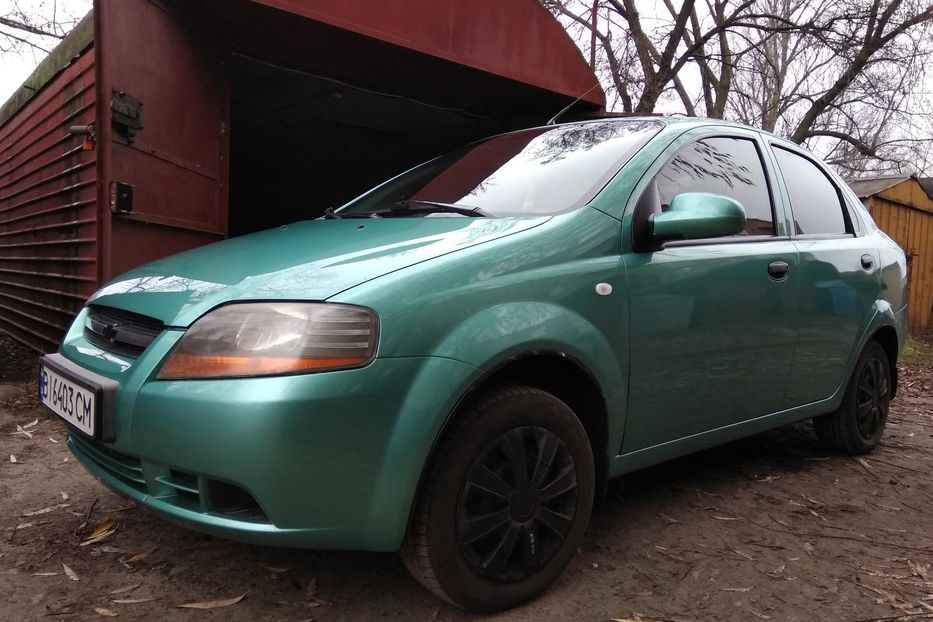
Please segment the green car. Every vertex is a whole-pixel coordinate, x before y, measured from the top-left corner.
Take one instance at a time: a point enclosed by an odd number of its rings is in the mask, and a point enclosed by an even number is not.
[[[82,464],[110,488],[169,521],[218,536],[275,546],[396,551],[422,585],[457,607],[478,611],[500,610],[530,600],[554,580],[579,548],[593,505],[612,478],[685,454],[813,417],[818,436],[835,450],[862,454],[878,446],[896,385],[896,360],[905,335],[906,263],[903,251],[880,230],[847,186],[818,160],[792,143],[747,127],[702,119],[627,118],[552,125],[495,136],[416,167],[322,217],[230,240],[150,263],[111,281],[91,298],[64,338],[59,352],[41,359],[39,398],[70,425],[69,447]]]

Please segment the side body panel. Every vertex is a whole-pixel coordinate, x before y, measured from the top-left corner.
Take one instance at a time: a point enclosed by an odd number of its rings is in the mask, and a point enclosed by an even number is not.
[[[799,334],[788,386],[787,407],[796,407],[830,398],[845,389],[851,369],[859,355],[868,330],[877,320],[877,309],[889,307],[882,291],[879,248],[884,244],[883,238],[864,226],[846,199],[842,181],[827,170],[829,179],[841,192],[840,198],[856,232],[852,235],[821,236],[799,235],[795,233],[793,205],[773,151],[771,159],[792,238],[800,254],[801,291],[799,311]],[[871,260],[871,267],[862,267],[863,256]],[[765,141],[772,145],[783,144],[775,141]],[[814,209],[811,204],[802,209]]]
[[[849,237],[835,239],[813,240],[798,239],[795,243],[800,252],[801,269],[800,330],[788,391],[788,405],[802,405],[829,397],[847,380],[848,362],[873,319],[877,303],[881,298],[881,285],[878,270],[878,257],[877,240],[873,237]],[[874,257],[874,266],[869,270],[864,270],[859,263],[862,254]]]
[[[621,440],[627,391],[628,334],[624,273],[618,252],[620,222],[594,209],[585,207],[575,212],[558,216],[531,231],[441,257],[361,285],[329,299],[338,302],[366,305],[376,310],[382,323],[378,357],[434,356],[461,361],[485,373],[514,358],[538,352],[565,354],[579,363],[599,383],[610,418],[606,456],[614,456]],[[612,294],[601,297],[594,289],[599,282],[611,285]],[[441,427],[448,412],[425,424]],[[466,385],[458,396],[467,393],[473,385]]]

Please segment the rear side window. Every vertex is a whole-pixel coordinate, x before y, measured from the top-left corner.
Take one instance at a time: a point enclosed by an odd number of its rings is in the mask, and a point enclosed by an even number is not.
[[[758,149],[752,140],[740,138],[717,137],[700,140],[686,146],[661,170],[655,178],[662,205],[662,210],[666,210],[675,195],[688,192],[705,192],[728,197],[740,202],[745,209],[747,218],[745,229],[741,235],[774,235],[774,222],[770,194]]]
[[[836,187],[818,166],[805,157],[776,146],[774,152],[789,195],[794,218],[795,233],[799,235],[828,234],[828,235],[848,233],[840,195]]]

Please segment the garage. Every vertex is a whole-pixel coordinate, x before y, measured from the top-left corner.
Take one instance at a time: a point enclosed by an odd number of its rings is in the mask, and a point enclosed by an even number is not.
[[[491,0],[414,0],[362,4],[323,0],[208,0],[196,3],[143,0],[97,0],[94,10],[0,111],[0,251],[0,329],[38,350],[54,350],[68,322],[100,283],[143,262],[215,241],[323,214],[375,184],[458,145],[494,133],[543,123],[577,98],[572,114],[586,116],[602,112],[606,100],[597,80],[559,23],[534,0],[502,3]]]

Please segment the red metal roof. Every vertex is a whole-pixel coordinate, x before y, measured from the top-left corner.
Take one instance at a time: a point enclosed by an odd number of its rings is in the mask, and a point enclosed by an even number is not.
[[[579,50],[558,22],[535,0],[388,0],[377,2],[357,2],[345,0],[251,0],[256,3],[298,15],[373,38],[575,98],[589,92],[582,100],[605,107],[605,95]]]

